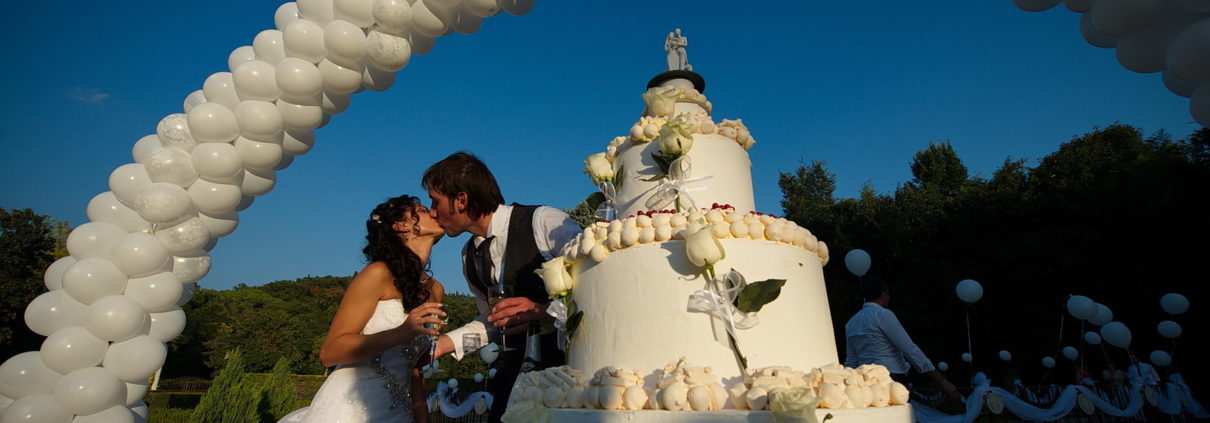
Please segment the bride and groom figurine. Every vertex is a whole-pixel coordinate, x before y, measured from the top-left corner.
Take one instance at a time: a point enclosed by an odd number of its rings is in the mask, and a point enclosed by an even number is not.
[[[369,264],[351,281],[320,350],[320,358],[325,366],[336,366],[316,394],[310,406],[286,416],[281,422],[420,422],[429,421],[421,367],[447,353],[459,360],[480,346],[465,340],[488,339],[489,332],[502,335],[501,344],[519,348],[504,348],[494,365],[498,371],[487,386],[493,397],[488,422],[500,422],[513,385],[527,359],[539,358],[542,367],[559,366],[566,362],[555,332],[533,330],[554,321],[546,312],[550,299],[536,270],[582,230],[566,213],[552,207],[505,204],[497,182],[485,164],[472,154],[459,151],[430,166],[420,181],[430,199],[431,209],[414,196],[399,196],[377,206],[366,221],[367,244],[363,251]],[[480,314],[472,322],[441,335],[435,328],[444,323],[441,302],[444,292],[442,285],[426,273],[431,247],[444,235],[455,237],[467,232],[472,235],[461,252],[464,273]]]

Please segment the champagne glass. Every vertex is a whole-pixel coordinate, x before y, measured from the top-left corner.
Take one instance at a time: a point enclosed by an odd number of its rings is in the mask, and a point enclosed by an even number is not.
[[[502,283],[497,283],[489,287],[488,297],[489,305],[493,307],[504,299],[513,297],[513,286]],[[506,337],[504,332],[505,328],[501,327],[499,329],[501,337],[501,346],[500,351],[512,351],[516,349],[511,348],[506,345]]]

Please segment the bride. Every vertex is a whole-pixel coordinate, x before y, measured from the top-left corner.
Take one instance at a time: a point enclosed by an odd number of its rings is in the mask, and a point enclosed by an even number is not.
[[[431,337],[440,333],[424,326],[436,327],[442,324],[441,300],[444,293],[442,285],[425,273],[431,248],[445,232],[416,197],[404,195],[376,206],[367,222],[367,243],[363,252],[369,264],[356,275],[348,287],[331,324],[319,354],[324,367],[336,366],[316,394],[309,408],[298,410],[283,418],[282,422],[428,422],[428,417],[422,376],[418,368],[428,360]]]

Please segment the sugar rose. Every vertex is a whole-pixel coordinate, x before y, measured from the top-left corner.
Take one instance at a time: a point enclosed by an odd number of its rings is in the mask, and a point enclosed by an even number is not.
[[[613,165],[608,158],[606,153],[602,152],[591,155],[586,158],[585,163],[584,173],[588,174],[595,184],[604,181],[612,181],[614,177],[614,170]]]
[[[536,271],[544,281],[546,292],[553,298],[561,297],[567,294],[575,285],[574,280],[567,270],[565,258],[562,255],[551,260],[544,262],[540,268]]]
[[[688,153],[692,147],[693,143],[693,137],[689,130],[682,124],[678,122],[668,122],[660,128],[659,143],[660,149],[664,154],[678,156],[683,155]]]
[[[699,222],[694,222],[686,225],[682,232],[682,236],[685,241],[686,249],[686,254],[690,262],[699,267],[711,267],[716,263],[725,257],[725,251],[721,243],[709,228]]]

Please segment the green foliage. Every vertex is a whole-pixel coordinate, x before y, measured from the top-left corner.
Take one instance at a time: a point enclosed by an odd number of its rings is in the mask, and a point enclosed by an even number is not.
[[[0,320],[12,323],[0,327],[0,357],[9,357],[25,351],[37,350],[43,338],[27,329],[23,322],[24,311],[30,301],[46,291],[43,279],[44,270],[57,258],[56,251],[65,249],[63,245],[69,226],[64,222],[58,222],[46,216],[40,215],[29,209],[11,210],[0,208]]]
[[[203,395],[190,420],[193,423],[221,423],[225,421],[226,413],[238,404],[232,403],[240,401],[238,396],[247,392],[240,387],[245,371],[244,355],[238,348],[225,354],[225,364],[219,372],[207,392]]]
[[[225,406],[222,411],[221,423],[274,422],[268,414],[265,388],[258,384],[241,378],[241,382],[232,389],[227,392],[223,402]]]
[[[590,204],[591,196],[589,198],[577,204],[574,208],[563,210],[566,213],[583,228],[588,226],[597,221],[595,214],[596,206]],[[594,193],[594,195],[600,195],[599,191],[598,193]]]
[[[263,383],[266,403],[268,407],[267,414],[272,417],[272,421],[278,421],[287,414],[299,408],[298,392],[289,377],[291,366],[290,361],[284,357],[278,359],[278,360],[269,376]]]
[[[1017,370],[1027,383],[1040,382],[1043,368],[1036,364],[1042,355],[1055,355],[1062,345],[1078,345],[1079,324],[1066,318],[1062,341],[1059,336],[1063,302],[1069,294],[1088,295],[1112,308],[1116,319],[1133,328],[1135,350],[1169,349],[1172,345],[1149,328],[1166,318],[1156,303],[1162,294],[1177,291],[1193,299],[1208,294],[1199,267],[1204,249],[1196,244],[1210,235],[1205,217],[1210,211],[1210,146],[1205,128],[1176,142],[1163,132],[1145,138],[1137,128],[1117,124],[1073,138],[1029,168],[1026,160],[1008,159],[988,178],[970,175],[950,143],[934,143],[916,154],[910,163],[913,179],[885,195],[866,186],[857,198],[831,199],[835,178],[818,162],[781,176],[784,214],[828,243],[832,259],[824,270],[838,345],[843,348],[843,325],[861,307],[856,278],[845,270],[842,257],[853,248],[865,249],[874,259],[870,273],[891,281],[892,307],[917,344],[935,361],[959,362],[958,355],[966,349],[966,312],[970,312],[976,366],[996,379],[1009,372],[995,357],[998,350],[1007,349],[1020,358]],[[970,277],[984,285],[984,298],[969,308],[954,296],[954,284]],[[1106,367],[1104,354],[1087,354],[1086,361],[1093,369]],[[1177,317],[1183,323],[1205,320],[1202,308]],[[1187,374],[1206,367],[1195,360],[1180,363]],[[1117,367],[1125,367],[1125,357],[1109,352]]]
[[[748,284],[742,289],[737,297],[735,306],[741,311],[747,313],[758,312],[767,304],[775,300],[779,297],[782,288],[787,281],[784,279],[771,279]]]
[[[190,421],[193,411],[192,409],[163,408],[149,407],[148,423],[178,423]]]

